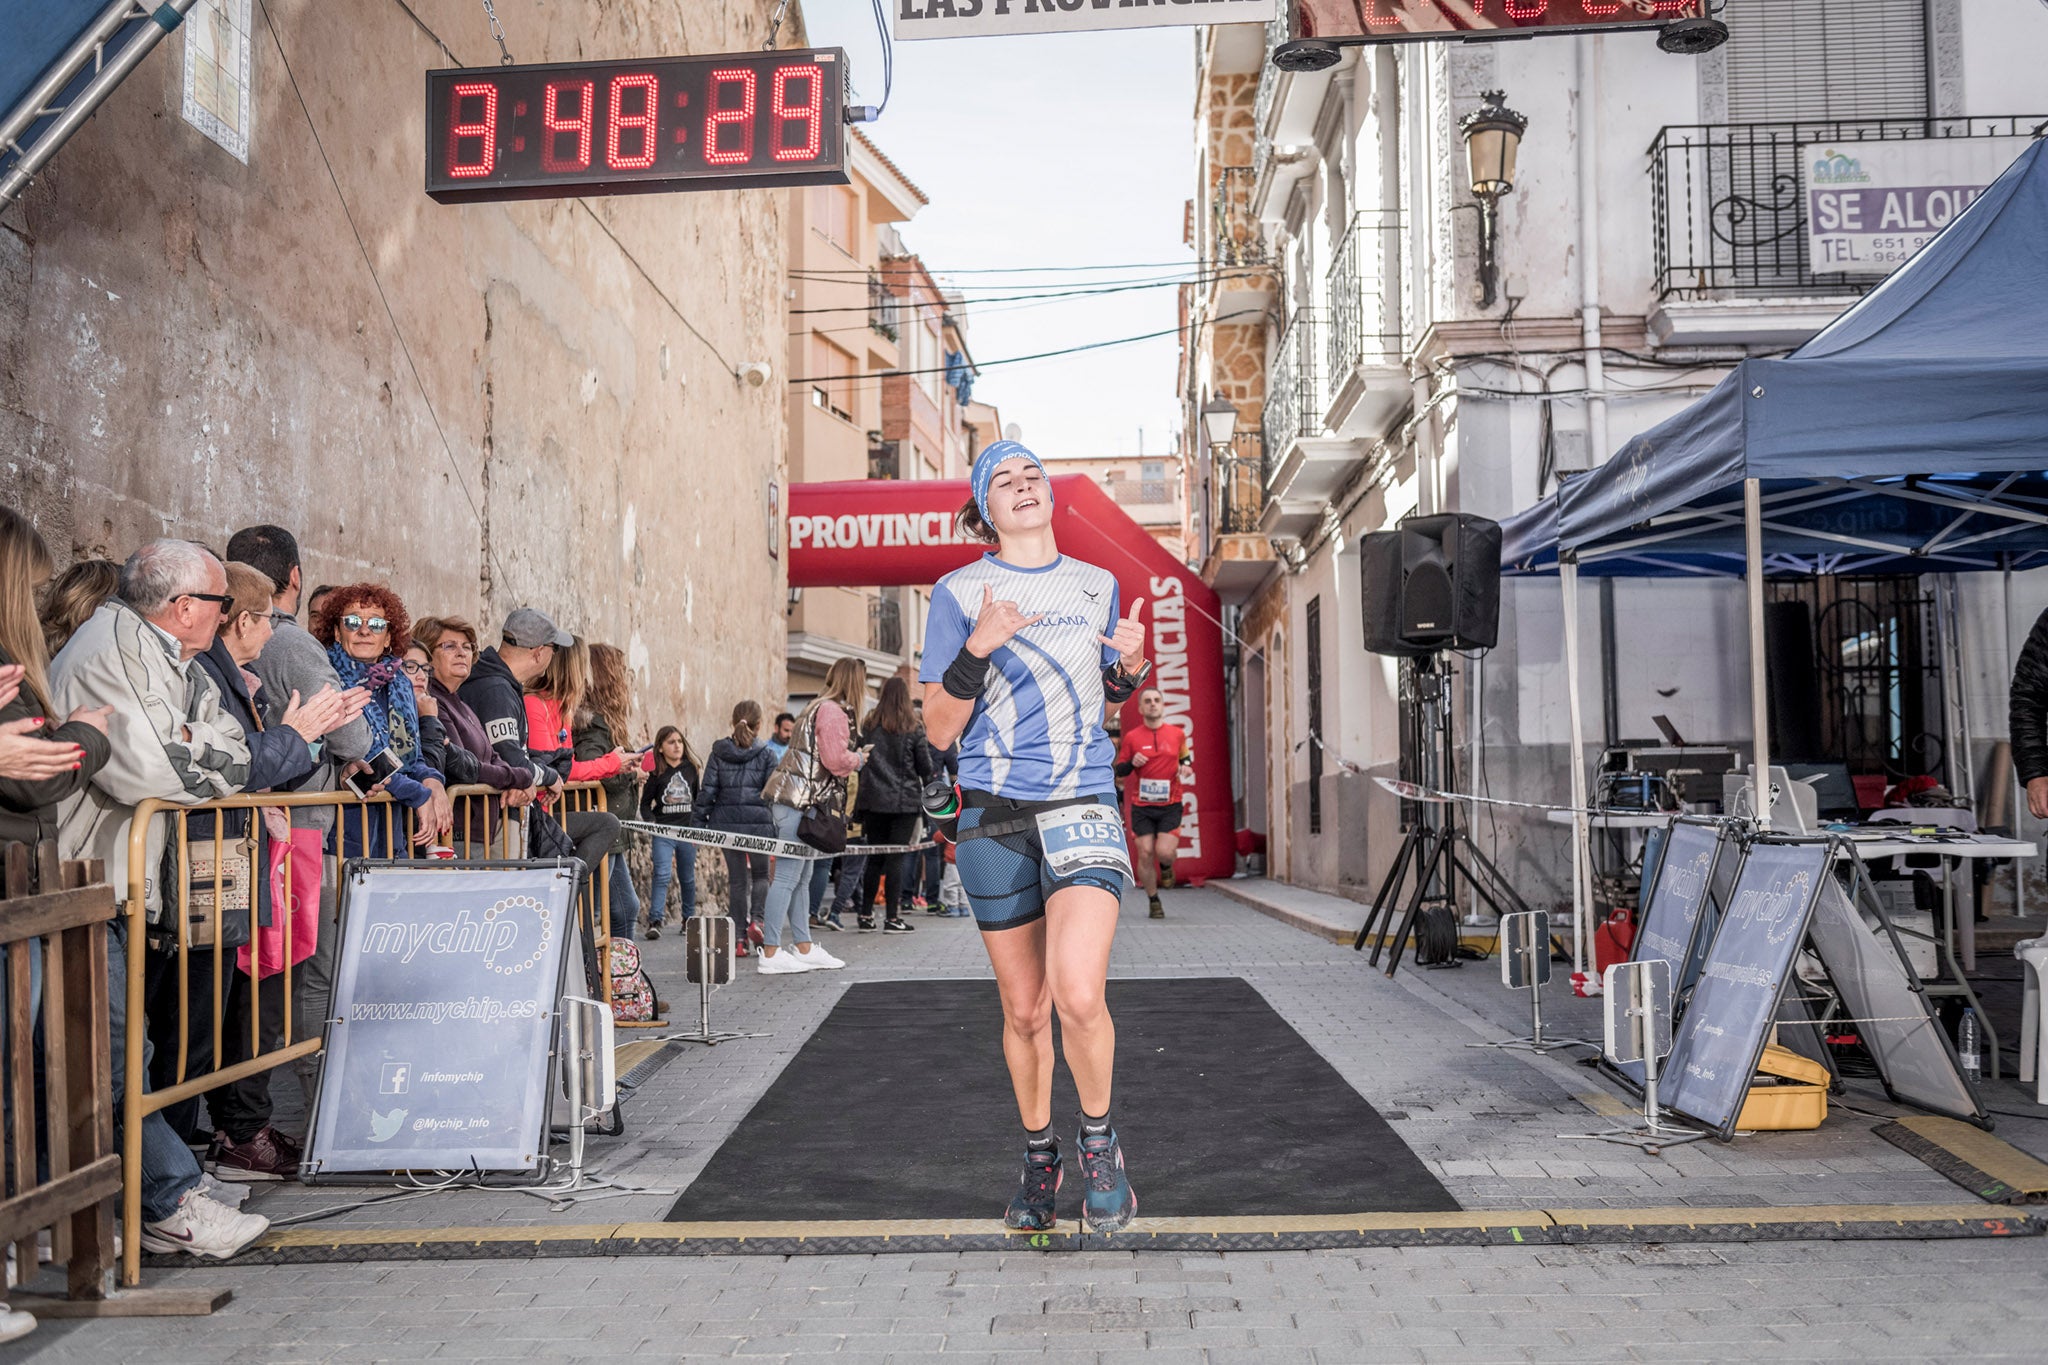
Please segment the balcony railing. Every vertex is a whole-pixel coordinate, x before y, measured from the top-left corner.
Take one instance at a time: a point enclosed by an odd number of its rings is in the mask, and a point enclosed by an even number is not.
[[[1650,146],[1654,264],[1659,297],[1704,297],[1725,294],[1856,294],[1874,287],[1878,278],[1814,271],[1808,253],[1800,148],[1811,143],[2026,136],[2040,120],[2036,117],[1880,119],[1664,127]]]
[[[901,655],[904,643],[901,600],[893,596],[881,596],[869,600],[868,645],[871,650],[888,655]]]
[[[1210,235],[1214,266],[1238,267],[1264,265],[1270,260],[1257,215],[1252,209],[1253,171],[1248,167],[1224,167],[1219,169],[1212,197]]]
[[[1333,389],[1356,367],[1399,363],[1403,343],[1400,310],[1400,275],[1401,215],[1392,211],[1357,212],[1343,239],[1328,275],[1328,371]]]
[[[1261,420],[1265,457],[1269,462],[1283,452],[1295,439],[1320,434],[1323,403],[1318,374],[1317,324],[1313,310],[1297,309],[1281,336],[1268,368],[1267,395]]]
[[[1216,462],[1213,484],[1215,496],[1214,526],[1216,535],[1257,534],[1260,529],[1259,522],[1264,503],[1264,481],[1263,442],[1257,431],[1240,431]]]
[[[899,335],[900,302],[897,296],[889,291],[881,274],[871,271],[868,277],[868,321],[872,330],[893,342]]]
[[[1292,5],[1276,5],[1273,17],[1268,21],[1253,112],[1254,151],[1253,164],[1253,178],[1255,182],[1262,177],[1270,163],[1273,147],[1267,128],[1267,122],[1278,93],[1278,85],[1284,74],[1270,59],[1273,49],[1289,39],[1287,12]]]

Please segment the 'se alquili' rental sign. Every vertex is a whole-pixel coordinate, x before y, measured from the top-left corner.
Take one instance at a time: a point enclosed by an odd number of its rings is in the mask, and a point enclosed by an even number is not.
[[[894,7],[892,31],[897,41],[980,36],[1007,36],[1124,28],[1266,22],[1274,16],[1278,0],[889,0]]]
[[[2029,138],[1942,138],[1807,144],[1801,147],[1810,267],[1815,272],[1884,276],[1902,264],[1961,212],[2027,148]]]

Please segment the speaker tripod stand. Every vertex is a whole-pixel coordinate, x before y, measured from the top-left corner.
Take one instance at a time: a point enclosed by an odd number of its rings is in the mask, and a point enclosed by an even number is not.
[[[1470,835],[1458,804],[1424,804],[1414,819],[1352,945],[1358,951],[1374,940],[1370,963],[1378,967],[1383,950],[1390,951],[1385,974],[1392,976],[1427,912],[1437,932],[1416,943],[1418,962],[1429,965],[1457,966],[1457,879],[1461,874],[1477,899],[1491,908],[1497,918],[1529,908]],[[1439,653],[1411,657],[1403,666],[1403,749],[1414,757],[1423,785],[1441,789],[1455,770],[1455,750],[1448,705],[1452,672]],[[1396,907],[1402,905],[1406,887],[1405,911],[1395,927]],[[1433,950],[1425,962],[1423,947]]]
[[[1452,896],[1456,876],[1461,874],[1472,890],[1499,918],[1509,913],[1526,913],[1528,908],[1490,859],[1479,849],[1453,807],[1435,825],[1417,824],[1407,834],[1354,942],[1355,951],[1377,936],[1368,962],[1378,967],[1383,950],[1389,953],[1385,973],[1392,977],[1427,905],[1446,906],[1455,925],[1455,907]],[[1397,929],[1393,925],[1404,886],[1410,887]]]

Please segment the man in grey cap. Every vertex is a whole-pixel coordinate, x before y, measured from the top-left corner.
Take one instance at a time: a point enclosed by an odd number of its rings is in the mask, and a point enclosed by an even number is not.
[[[498,647],[484,649],[457,695],[478,716],[497,756],[517,771],[531,772],[534,787],[557,790],[568,777],[574,747],[534,749],[529,747],[524,690],[544,675],[557,649],[570,646],[574,639],[542,612],[522,606],[507,615]],[[598,810],[555,814],[586,871],[592,875],[611,847],[619,831],[618,817]]]

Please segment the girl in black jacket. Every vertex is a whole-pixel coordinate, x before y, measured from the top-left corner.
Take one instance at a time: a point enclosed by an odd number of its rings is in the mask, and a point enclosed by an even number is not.
[[[650,775],[640,791],[640,817],[643,822],[686,828],[695,823],[701,782],[700,767],[679,727],[662,726],[644,762]],[[696,846],[656,836],[653,840],[653,876],[647,912],[649,939],[658,938],[666,916],[667,891],[672,879],[679,886],[682,919],[696,914]],[[743,956],[748,947],[742,935],[737,948]]]
[[[912,843],[921,815],[923,785],[935,770],[929,745],[912,709],[908,685],[899,677],[892,677],[883,685],[877,707],[863,720],[861,742],[872,749],[867,765],[862,769],[856,802],[866,841],[874,846]],[[893,853],[867,858],[858,925],[864,932],[875,928],[872,906],[885,873],[888,887],[883,932],[909,932],[915,927],[902,917],[909,900],[913,854]]]
[[[758,702],[744,699],[733,708],[733,734],[716,742],[703,771],[700,806],[703,824],[709,828],[774,838],[776,831],[772,809],[761,793],[778,760],[760,733],[763,712]],[[725,849],[730,883],[728,906],[740,941],[749,941],[763,914],[770,884],[769,855]]]

